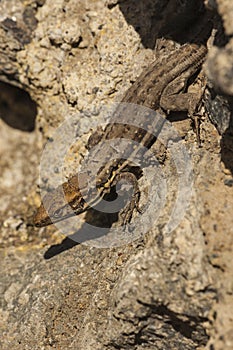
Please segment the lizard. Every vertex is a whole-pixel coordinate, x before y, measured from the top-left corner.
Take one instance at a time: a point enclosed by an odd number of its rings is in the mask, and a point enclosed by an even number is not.
[[[131,112],[135,113],[135,118],[140,118],[140,112],[139,115],[135,106],[141,105],[154,110],[175,111],[188,111],[190,117],[192,117],[201,99],[203,90],[196,94],[184,91],[188,81],[192,77],[201,69],[206,57],[207,51],[206,43],[202,43],[191,42],[182,45],[170,53],[166,59],[161,58],[155,61],[144,71],[139,76],[123,97],[122,102],[114,113],[116,122],[107,124],[104,130],[95,132],[89,137],[87,148],[89,149],[101,142],[113,139],[122,138],[133,140],[147,148],[150,148],[156,140],[155,136],[145,131],[143,127],[143,123],[150,123],[150,120],[142,121],[142,128],[137,128],[120,122],[120,116],[129,111],[127,108],[131,108]],[[120,180],[128,180],[133,184],[134,192],[134,196],[127,210],[126,221],[130,220],[133,208],[137,207],[137,203],[139,199],[139,190],[137,184],[137,180],[133,174],[128,171],[130,164],[127,158],[123,159],[113,159],[110,151],[104,166],[99,169],[94,187],[88,188],[86,181],[86,176],[75,174],[64,183],[46,194],[34,217],[34,225],[38,227],[46,226],[69,217],[72,215],[77,215],[96,205],[111,189]],[[212,23],[209,18],[202,29],[210,35],[212,27]],[[133,147],[129,147],[128,152],[128,156],[138,153]],[[92,199],[87,201],[87,197]],[[158,129],[162,127],[158,125]],[[95,191],[97,187],[97,195]]]

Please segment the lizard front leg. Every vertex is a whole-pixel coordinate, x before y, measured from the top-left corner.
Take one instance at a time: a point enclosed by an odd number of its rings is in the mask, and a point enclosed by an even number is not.
[[[135,209],[139,212],[141,212],[139,208],[140,191],[138,186],[138,182],[136,177],[133,173],[127,172],[122,172],[115,177],[113,184],[116,188],[117,194],[122,197],[122,209],[119,211],[119,215],[122,222],[122,225],[125,225],[130,222],[131,219],[133,214],[134,209]]]

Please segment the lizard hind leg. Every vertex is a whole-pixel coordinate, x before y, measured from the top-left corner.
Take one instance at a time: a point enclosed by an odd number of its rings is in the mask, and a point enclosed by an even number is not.
[[[202,98],[205,90],[206,84],[206,79],[205,75],[202,70],[194,81],[188,88],[184,93],[181,88],[185,86],[185,77],[175,79],[172,83],[166,87],[160,100],[160,105],[164,110],[169,111],[188,111],[188,117],[193,121],[194,129],[197,139],[198,144],[200,144],[199,125],[199,114]],[[174,84],[177,86],[175,91]]]

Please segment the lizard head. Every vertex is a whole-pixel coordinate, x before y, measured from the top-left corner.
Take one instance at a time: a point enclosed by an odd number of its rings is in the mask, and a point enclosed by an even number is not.
[[[74,176],[66,182],[56,188],[52,191],[47,193],[44,197],[40,206],[34,216],[34,222],[35,226],[40,227],[46,226],[65,219],[69,217],[73,216],[85,211],[87,207],[87,205],[80,192],[78,184],[78,180],[76,176]]]

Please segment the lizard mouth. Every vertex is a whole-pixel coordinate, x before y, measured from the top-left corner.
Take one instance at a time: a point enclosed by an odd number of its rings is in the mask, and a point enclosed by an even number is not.
[[[41,205],[38,209],[33,218],[34,224],[37,227],[43,227],[49,225],[53,223],[48,214],[43,205]]]
[[[74,212],[64,215],[62,215],[62,212],[56,217],[52,215],[49,216],[48,212],[46,210],[42,204],[38,209],[33,218],[34,225],[37,227],[44,227],[66,219],[75,215],[77,214]]]

